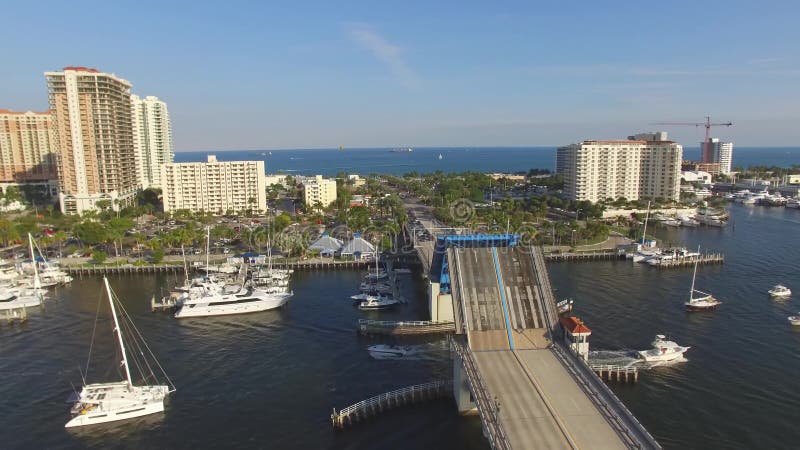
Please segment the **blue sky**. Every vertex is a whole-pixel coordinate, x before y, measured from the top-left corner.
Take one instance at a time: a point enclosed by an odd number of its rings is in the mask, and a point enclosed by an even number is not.
[[[176,150],[274,149],[311,147],[553,145],[593,138],[619,138],[637,132],[662,128],[687,146],[696,146],[704,131],[690,127],[658,127],[653,122],[714,120],[735,122],[735,126],[713,134],[742,146],[796,145],[800,120],[800,2],[728,2],[610,2],[303,2],[214,2],[206,6],[193,2],[58,2],[13,2],[4,6],[0,38],[6,43],[0,72],[0,108],[43,110],[48,106],[43,72],[71,65],[91,66],[130,80],[137,95],[157,95],[169,104]]]

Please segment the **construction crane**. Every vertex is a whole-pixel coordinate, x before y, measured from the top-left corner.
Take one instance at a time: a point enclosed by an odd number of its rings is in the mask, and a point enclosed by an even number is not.
[[[703,126],[705,127],[705,137],[702,156],[702,162],[711,162],[710,147],[710,130],[712,126],[732,126],[733,122],[717,123],[711,123],[709,116],[706,116],[706,121],[698,123],[696,122],[668,122],[656,123],[653,125],[667,125],[690,126],[698,127]]]

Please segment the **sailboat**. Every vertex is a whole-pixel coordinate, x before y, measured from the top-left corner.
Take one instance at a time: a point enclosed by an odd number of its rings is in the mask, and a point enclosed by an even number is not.
[[[652,258],[657,256],[661,253],[658,249],[646,250],[643,247],[645,243],[647,226],[649,218],[650,206],[650,202],[648,202],[647,210],[645,218],[643,231],[642,238],[640,242],[639,250],[633,254],[632,261],[635,262],[646,262]]]
[[[443,155],[441,153],[438,155],[438,159],[441,160],[443,159]]]
[[[80,393],[75,393],[75,402],[71,410],[73,417],[64,427],[68,428],[91,425],[127,419],[162,412],[164,408],[164,400],[168,394],[174,392],[175,388],[149,348],[122,305],[115,297],[110,287],[108,279],[104,277],[104,281],[114,325],[114,331],[122,358],[121,364],[124,368],[125,380],[115,382],[85,384]],[[156,380],[156,376],[152,369],[154,365],[160,370],[169,385],[134,385],[123,337],[123,333],[115,306],[115,301],[120,306],[126,326],[124,330],[132,335],[127,337],[133,342],[133,347],[138,351],[131,354],[133,361],[143,378]],[[149,376],[144,376],[143,369],[149,369]],[[145,357],[145,351],[149,356]]]
[[[698,256],[695,262],[689,301],[685,302],[685,306],[688,311],[701,311],[712,310],[718,307],[721,303],[721,302],[708,293],[703,292],[695,289],[695,283],[697,268],[699,260]],[[698,297],[694,296],[695,292],[702,295]],[[698,254],[701,248],[698,245]]]

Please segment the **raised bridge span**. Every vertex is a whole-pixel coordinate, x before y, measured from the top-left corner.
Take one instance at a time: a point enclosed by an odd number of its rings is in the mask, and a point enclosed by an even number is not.
[[[462,412],[478,409],[484,428],[484,433],[493,448],[595,448],[610,449],[633,448],[661,448],[654,439],[598,377],[590,369],[587,364],[564,346],[554,299],[542,255],[537,248],[520,246],[516,235],[439,235],[420,252],[421,258],[430,255],[429,303],[433,320],[453,320],[456,326],[456,334],[451,341],[456,352],[453,387],[457,405]]]

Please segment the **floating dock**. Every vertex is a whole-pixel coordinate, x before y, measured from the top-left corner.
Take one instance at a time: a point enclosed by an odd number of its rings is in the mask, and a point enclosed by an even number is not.
[[[439,380],[426,383],[409,386],[366,399],[338,411],[334,408],[330,418],[335,428],[341,429],[356,422],[378,414],[389,409],[405,405],[447,396],[452,394],[452,381]]]
[[[27,321],[27,309],[24,307],[15,308],[7,309],[0,311],[0,320],[5,320],[9,324],[16,322],[21,323]]]
[[[383,321],[377,320],[359,319],[358,324],[358,332],[365,335],[412,335],[435,334],[450,334],[455,332],[455,324],[451,322],[421,321]]]

